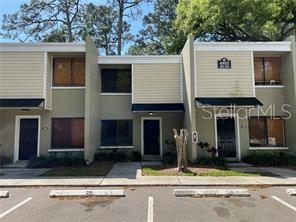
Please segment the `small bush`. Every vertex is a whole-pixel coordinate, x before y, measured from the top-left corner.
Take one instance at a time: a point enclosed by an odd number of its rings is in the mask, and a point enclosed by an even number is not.
[[[130,160],[133,161],[141,161],[142,160],[142,156],[140,152],[136,151],[132,151],[130,155]]]
[[[29,160],[29,162],[28,167],[31,168],[48,168],[52,167],[49,158],[45,156],[39,156],[41,157],[36,157]]]
[[[168,165],[175,164],[177,163],[177,154],[173,152],[167,152],[163,154],[162,161],[164,164],[170,164]]]
[[[109,158],[110,152],[104,151],[99,151],[101,152],[96,152],[94,158],[94,160],[99,162],[104,161],[110,161],[110,156]]]
[[[226,160],[224,158],[220,157],[198,157],[196,163],[198,164],[196,165],[205,166],[213,166],[226,167]]]
[[[0,166],[2,166],[6,164],[8,164],[12,162],[12,159],[9,157],[4,155],[0,155]]]
[[[129,160],[128,156],[126,152],[116,151],[114,151],[110,153],[109,156],[109,160],[116,162],[124,162]]]
[[[243,161],[250,164],[262,166],[296,166],[296,155],[292,153],[288,152],[270,151],[251,151],[247,156],[243,158]]]
[[[56,157],[52,155],[50,156],[43,156],[32,158],[29,162],[28,167],[31,168],[48,168],[57,167],[76,166],[81,166],[85,165],[85,162],[83,158],[82,157],[67,155],[65,155],[61,157]]]

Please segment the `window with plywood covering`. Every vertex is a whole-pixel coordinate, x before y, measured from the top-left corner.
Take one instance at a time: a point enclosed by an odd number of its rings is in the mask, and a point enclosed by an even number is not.
[[[80,148],[84,148],[84,118],[53,118],[52,121],[52,147],[53,149]]]
[[[255,83],[257,85],[281,85],[283,84],[281,66],[281,58],[279,57],[255,57],[254,60]]]
[[[53,86],[84,86],[85,84],[85,58],[54,58],[54,62],[53,81]]]
[[[250,146],[253,147],[263,146],[278,147],[282,147],[286,145],[285,142],[285,132],[284,121],[282,118],[278,117],[251,117],[249,121],[249,128]]]

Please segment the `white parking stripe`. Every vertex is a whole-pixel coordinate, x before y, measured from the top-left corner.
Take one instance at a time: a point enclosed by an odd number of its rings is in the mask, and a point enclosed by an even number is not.
[[[26,199],[25,200],[11,208],[1,214],[0,215],[0,219],[2,218],[13,211],[25,204],[31,200],[33,199],[31,197]]]
[[[296,207],[293,206],[279,198],[275,196],[273,196],[271,197],[287,207],[295,211],[296,213]]]
[[[153,197],[149,197],[148,200],[148,209],[147,222],[153,222]]]

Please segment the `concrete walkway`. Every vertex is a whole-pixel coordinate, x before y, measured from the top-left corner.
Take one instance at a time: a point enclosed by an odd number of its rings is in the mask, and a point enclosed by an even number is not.
[[[28,178],[23,177],[11,178],[0,176],[0,187],[13,187],[36,186],[83,186],[87,187],[110,186],[162,186],[166,185],[183,186],[190,186],[194,185],[199,186],[258,186],[262,185],[273,186],[280,186],[284,185],[291,186],[296,186],[296,171],[294,170],[279,168],[260,168],[260,169],[274,174],[274,176],[260,176],[256,177],[240,176],[221,177],[199,176],[141,176],[141,167],[140,163],[117,163],[106,177],[71,177],[58,177],[56,178],[52,177],[46,178],[42,177]]]
[[[141,163],[139,162],[126,162],[121,163],[115,163],[113,167],[107,176],[107,178],[117,178],[119,179],[124,178],[135,179],[141,176]]]

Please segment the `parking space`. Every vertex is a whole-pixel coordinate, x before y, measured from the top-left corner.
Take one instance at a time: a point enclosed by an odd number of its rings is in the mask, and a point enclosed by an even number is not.
[[[248,197],[212,197],[208,198],[204,197],[174,197],[173,190],[177,187],[130,187],[124,188],[126,196],[121,198],[109,198],[105,197],[97,198],[49,198],[49,191],[55,189],[61,188],[14,188],[4,189],[10,191],[10,198],[0,199],[0,217],[4,214],[0,221],[8,222],[15,221],[29,221],[33,222],[48,221],[85,221],[89,220],[98,221],[135,221],[139,222],[144,221],[152,222],[176,221],[235,221],[243,222],[254,221],[266,221],[270,222],[275,221],[295,221],[296,213],[289,205],[296,208],[296,197],[289,196],[286,192],[287,187],[247,188],[252,196]],[[119,189],[115,187],[103,189]],[[85,188],[74,188],[77,189],[87,189]],[[182,187],[186,189],[191,187]],[[277,197],[279,200],[272,198]]]

